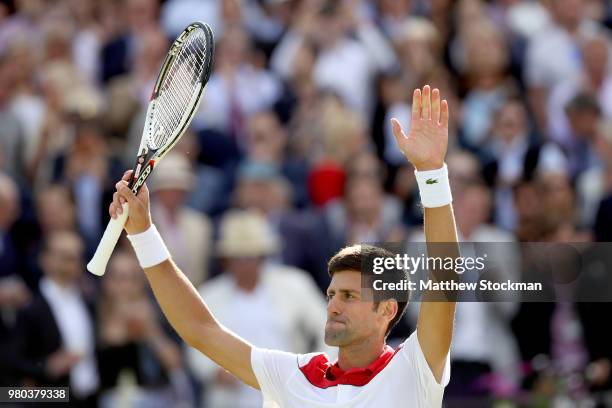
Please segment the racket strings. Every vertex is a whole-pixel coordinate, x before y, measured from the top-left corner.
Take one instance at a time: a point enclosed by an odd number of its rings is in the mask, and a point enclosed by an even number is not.
[[[193,91],[195,83],[201,77],[202,57],[198,57],[198,52],[203,52],[204,47],[198,46],[202,41],[193,41],[195,36],[190,36],[176,58],[174,64],[170,68],[167,78],[162,87],[159,104],[161,108],[161,117],[168,119],[164,123],[160,123],[161,127],[154,136],[154,142],[158,147],[164,144],[174,128],[178,126],[193,95]],[[197,59],[201,61],[198,65]]]
[[[209,59],[207,55],[208,41],[202,30],[195,30],[186,39],[168,69],[155,102],[155,110],[152,115],[152,121],[149,133],[149,146],[154,149],[158,149],[167,143],[188,116],[193,106],[194,99],[198,93],[204,70],[208,69]]]

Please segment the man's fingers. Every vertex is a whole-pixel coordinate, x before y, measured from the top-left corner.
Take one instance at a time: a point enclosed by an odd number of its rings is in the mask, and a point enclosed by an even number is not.
[[[143,183],[139,191],[138,192],[137,197],[148,197],[149,193],[148,187],[147,187],[146,183]]]
[[[131,178],[133,171],[134,170],[128,170],[125,172],[124,173],[121,180],[129,182]]]
[[[109,207],[109,214],[111,217],[111,218],[115,219],[117,218],[116,207],[114,203],[111,203]]]
[[[119,202],[119,196],[117,192],[116,191],[113,195],[113,200],[109,207],[109,212],[110,216],[114,219],[118,217],[119,214],[117,212],[118,207],[120,207]]]
[[[406,137],[403,131],[399,122],[396,118],[392,118],[391,121],[392,126],[393,134],[397,142],[400,149]]]
[[[135,205],[137,202],[136,196],[134,194],[128,186],[127,182],[123,181],[119,181],[115,186],[120,199],[122,198],[131,206]]]
[[[422,103],[421,101],[422,109],[422,113],[421,115],[422,119],[426,120],[431,119],[431,98],[430,89],[429,85],[425,85],[423,88],[422,95]]]
[[[402,136],[403,137],[404,136],[403,131],[399,122],[396,118],[392,118],[391,121],[393,133],[396,137]]]
[[[121,198],[117,191],[113,195],[113,201],[110,206],[109,211],[111,215],[111,217],[115,218],[122,214],[123,211],[121,203]]]
[[[445,127],[448,128],[449,116],[449,109],[447,100],[443,100],[442,99],[441,106],[440,124]]]
[[[432,100],[431,111],[432,119],[435,123],[439,123],[440,121],[441,106],[440,105],[440,92],[437,88],[432,91]]]
[[[412,120],[415,121],[421,119],[421,90],[419,89],[415,89],[413,93],[412,112]]]

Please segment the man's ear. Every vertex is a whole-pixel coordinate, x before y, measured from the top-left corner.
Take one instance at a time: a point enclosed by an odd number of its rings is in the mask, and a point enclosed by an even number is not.
[[[394,299],[390,299],[382,302],[381,306],[383,307],[383,316],[388,317],[390,321],[391,320],[395,317],[398,312],[398,304],[396,300]]]

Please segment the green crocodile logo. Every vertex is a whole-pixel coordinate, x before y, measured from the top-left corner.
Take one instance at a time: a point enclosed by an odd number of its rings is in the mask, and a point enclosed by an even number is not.
[[[433,179],[431,178],[426,180],[426,184],[430,185],[435,184],[439,183],[437,179]]]

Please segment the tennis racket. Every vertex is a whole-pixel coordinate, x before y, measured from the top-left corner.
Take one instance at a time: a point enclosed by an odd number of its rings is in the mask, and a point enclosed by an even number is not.
[[[206,84],[210,76],[213,64],[214,44],[212,30],[206,23],[194,22],[187,27],[176,39],[171,46],[162,64],[148,107],[142,137],[134,170],[129,186],[136,195],[157,163],[175,146],[189,125],[199,105]],[[123,206],[123,213],[115,219],[110,220],[93,257],[86,268],[95,275],[102,276],[127,220],[129,208],[126,202]]]

